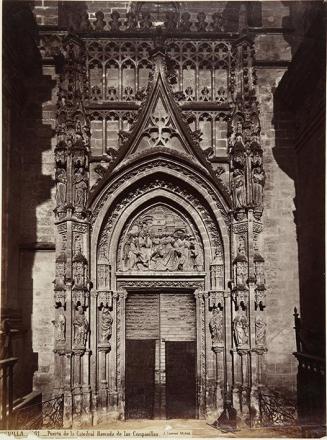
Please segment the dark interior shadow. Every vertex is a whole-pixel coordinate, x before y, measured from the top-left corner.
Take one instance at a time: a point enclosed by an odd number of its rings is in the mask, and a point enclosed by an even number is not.
[[[292,62],[282,78],[274,94],[273,122],[275,130],[275,145],[273,155],[278,165],[294,182],[296,195],[294,200],[295,206],[294,219],[296,226],[298,248],[301,327],[299,331],[299,337],[301,341],[301,349],[294,344],[294,351],[302,351],[295,356],[299,359],[298,378],[298,411],[300,419],[303,423],[325,423],[325,379],[320,373],[319,365],[323,366],[325,362],[325,254],[324,246],[325,236],[325,139],[326,54],[324,8],[321,2],[305,2],[309,8],[311,3],[313,10],[308,12],[312,22],[304,24],[298,16],[299,10],[295,4],[301,2],[285,2],[290,8],[290,16],[283,19],[283,26],[293,25],[294,31],[293,36],[285,33],[284,38],[291,43],[293,57]]]
[[[52,307],[52,304],[43,303],[40,309],[33,309],[35,298],[42,303],[42,291],[36,292],[32,273],[42,274],[35,269],[35,249],[52,248],[46,242],[51,241],[50,237],[40,237],[40,218],[37,220],[37,209],[45,202],[51,199],[51,189],[54,185],[53,177],[44,174],[43,156],[44,152],[51,150],[51,142],[54,132],[50,121],[44,121],[44,104],[50,100],[55,81],[46,73],[42,73],[42,64],[40,54],[37,48],[38,34],[36,23],[28,1],[3,1],[3,103],[6,116],[3,120],[3,127],[5,134],[3,148],[5,172],[3,178],[3,192],[6,201],[4,205],[3,217],[6,226],[3,232],[6,243],[6,261],[3,261],[3,273],[6,272],[6,281],[2,293],[2,318],[9,318],[11,327],[18,330],[13,339],[13,355],[19,358],[14,370],[14,400],[33,391],[33,375],[39,368],[38,353],[34,351],[34,346],[38,344],[32,334],[33,324],[42,314],[42,308]],[[50,321],[47,326],[53,326]]]

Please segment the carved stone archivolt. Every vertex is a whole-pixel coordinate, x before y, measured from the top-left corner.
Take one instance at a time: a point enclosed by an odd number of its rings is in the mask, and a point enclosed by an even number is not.
[[[202,243],[200,243],[196,229],[191,230],[185,221],[182,224],[181,230],[167,231],[167,236],[162,236],[163,231],[160,232],[160,237],[154,237],[155,241],[154,245],[148,238],[148,246],[161,246],[163,256],[156,255],[155,260],[151,264],[159,270],[178,270],[186,271],[188,267],[195,271],[200,271],[204,264]],[[103,230],[100,237],[100,242],[105,243],[109,238],[114,222],[119,216],[121,211],[141,195],[152,191],[157,188],[168,190],[181,196],[199,211],[201,217],[206,225],[214,252],[221,255],[223,254],[221,236],[212,216],[200,201],[186,190],[166,181],[156,180],[150,183],[147,183],[128,193],[111,214],[108,221]],[[141,242],[144,253],[143,257],[137,249],[139,246],[139,236],[143,230],[143,226],[135,224],[131,234],[127,233],[124,244],[133,244],[132,249],[127,251],[126,246],[121,246],[121,250],[119,256],[120,270],[132,270],[128,265],[132,264],[133,270],[139,270],[143,265],[143,270],[147,270],[141,259],[146,257],[149,248],[145,246],[143,235],[141,238]],[[181,251],[187,254],[186,263],[183,260]],[[168,252],[172,247],[170,254],[176,256],[173,258],[167,258]],[[159,264],[165,262],[167,267]],[[160,238],[159,243],[156,243],[158,238]],[[178,252],[181,256],[177,258]],[[169,243],[166,242],[169,236]],[[129,257],[126,256],[130,252]]]
[[[96,202],[92,211],[91,224],[93,224],[98,216],[101,209],[111,195],[127,181],[131,180],[135,176],[144,173],[150,172],[154,169],[162,167],[170,169],[177,172],[190,179],[198,186],[204,189],[213,200],[220,212],[226,224],[229,226],[230,220],[226,208],[218,198],[210,187],[210,186],[206,184],[204,180],[195,173],[190,170],[185,168],[177,163],[163,160],[155,160],[140,166],[136,169],[125,174],[124,177],[117,179],[102,195]],[[188,198],[192,198],[192,195],[189,190],[188,194]],[[186,189],[183,193],[187,193]]]

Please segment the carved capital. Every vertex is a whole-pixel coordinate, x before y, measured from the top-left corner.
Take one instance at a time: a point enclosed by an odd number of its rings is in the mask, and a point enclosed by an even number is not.
[[[66,291],[64,290],[55,290],[54,297],[54,299],[56,307],[60,307],[65,305],[66,301]]]
[[[98,351],[101,352],[106,353],[110,352],[111,348],[111,347],[110,343],[106,344],[98,344]]]
[[[218,307],[223,308],[224,306],[224,291],[209,291],[209,308]]]
[[[204,291],[203,293],[203,297],[206,302],[209,298],[210,294],[208,291]]]
[[[224,350],[224,345],[212,345],[212,349],[214,353],[219,354],[217,353],[222,353]]]
[[[205,292],[201,290],[195,290],[194,292],[194,296],[196,300],[196,302],[201,303],[203,302]]]
[[[98,291],[97,300],[98,298],[98,307],[107,307],[111,308],[112,306],[113,291]]]
[[[121,290],[116,292],[118,296],[118,299],[121,301],[125,301],[128,295],[128,294],[127,290]]]
[[[87,306],[89,296],[89,292],[85,289],[81,289],[75,288],[72,291],[72,300],[74,305],[76,306],[80,305],[85,306]]]

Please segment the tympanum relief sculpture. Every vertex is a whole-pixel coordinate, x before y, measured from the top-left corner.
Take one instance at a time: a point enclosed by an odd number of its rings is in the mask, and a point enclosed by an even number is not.
[[[118,263],[118,268],[123,271],[171,271],[198,272],[203,270],[203,250],[202,245],[196,231],[191,229],[190,225],[178,214],[172,210],[164,206],[158,206],[148,210],[135,219],[130,225],[122,240],[121,253],[120,259]]]

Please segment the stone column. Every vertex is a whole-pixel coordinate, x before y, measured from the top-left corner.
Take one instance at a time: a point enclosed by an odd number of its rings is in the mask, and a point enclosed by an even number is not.
[[[116,359],[117,381],[118,412],[120,419],[125,420],[125,309],[127,294],[127,290],[122,290],[117,292],[118,296],[117,303],[116,328]]]
[[[112,330],[114,319],[112,315],[113,307],[113,291],[98,291],[97,300],[97,328],[96,330],[98,334],[97,340],[98,366],[99,382],[98,386],[99,390],[100,404],[103,414],[108,413],[109,401],[109,354],[111,350],[111,346]]]
[[[55,376],[60,389],[64,388],[64,425],[69,428],[73,423],[78,426],[84,421],[90,424],[90,401],[89,364],[90,360],[89,341],[89,326],[90,320],[89,297],[90,288],[89,275],[89,224],[87,208],[88,182],[89,124],[83,104],[86,80],[84,66],[85,60],[83,42],[71,34],[65,41],[64,55],[65,61],[60,75],[57,112],[57,144],[55,150],[56,176],[56,206],[55,210],[56,238],[56,262],[55,295],[56,318],[54,322],[56,334],[55,343],[55,357],[63,356],[65,361],[55,360]],[[80,94],[72,93],[72,90],[81,90]]]
[[[205,386],[206,368],[206,338],[205,321],[204,304],[203,291],[197,290],[194,293],[196,301],[196,312],[197,334],[197,374],[196,378],[197,388],[197,396],[198,418],[205,418],[205,394],[206,390]]]
[[[215,398],[217,413],[218,414],[223,411],[224,403],[224,396],[226,392],[227,384],[226,366],[225,357],[226,329],[226,325],[224,305],[224,291],[210,291],[209,294],[208,309],[211,313],[210,319],[208,319],[208,324],[211,336],[211,350],[215,353],[216,369]]]
[[[255,96],[255,73],[253,67],[253,47],[250,42],[242,46],[237,44],[233,53],[239,75],[238,80],[234,85],[234,92],[238,98],[237,108],[232,116],[229,128],[230,179],[233,201],[233,206],[231,222],[231,253],[233,270],[231,284],[232,301],[233,365],[234,378],[233,383],[234,405],[243,420],[251,418],[253,412],[251,408],[255,404],[253,400],[257,389],[258,374],[257,366],[263,362],[257,362],[256,335],[258,308],[256,304],[257,279],[255,262],[257,257],[256,244],[258,229],[262,230],[261,219],[263,207],[263,188],[265,180],[265,174],[263,168],[263,151],[260,144],[260,127],[258,103]]]

